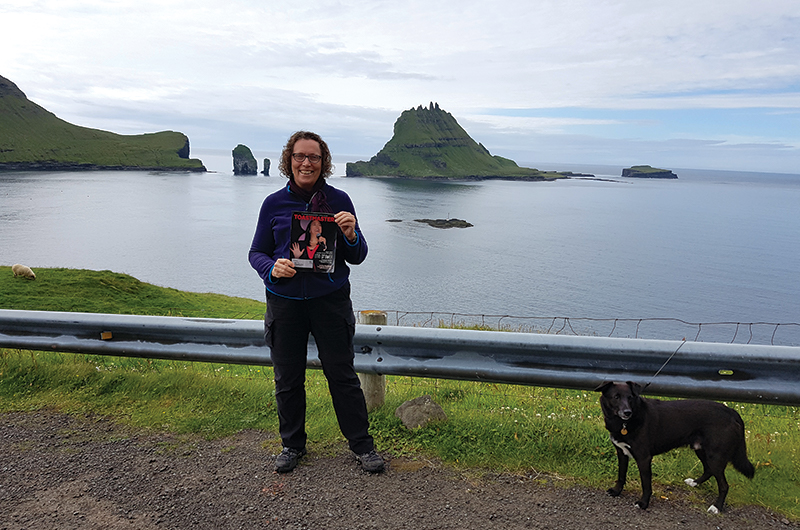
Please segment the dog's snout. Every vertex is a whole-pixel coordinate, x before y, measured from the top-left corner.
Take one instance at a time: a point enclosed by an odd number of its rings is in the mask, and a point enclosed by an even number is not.
[[[619,414],[620,418],[624,420],[628,420],[631,418],[632,414],[632,410],[625,408],[627,409],[624,409],[620,410]]]

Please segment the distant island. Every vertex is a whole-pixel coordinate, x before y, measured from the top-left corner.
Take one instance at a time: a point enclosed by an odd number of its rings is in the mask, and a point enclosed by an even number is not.
[[[622,170],[622,178],[649,178],[672,179],[677,179],[678,177],[675,173],[669,170],[654,168],[648,165],[636,165]]]
[[[66,122],[30,100],[12,81],[0,76],[0,132],[3,140],[0,146],[0,171],[46,170],[51,171],[86,170],[137,170],[206,172],[202,160],[189,158],[190,147],[188,137],[181,132],[167,131],[137,135],[122,135],[100,130],[82,127]]]
[[[474,141],[458,123],[451,114],[439,108],[439,104],[431,103],[428,108],[421,106],[404,111],[395,123],[393,136],[371,160],[346,163],[346,177],[380,176],[431,179],[459,179],[466,180],[505,179],[542,181],[566,178],[572,174],[520,167],[512,160],[491,154],[483,145]]]

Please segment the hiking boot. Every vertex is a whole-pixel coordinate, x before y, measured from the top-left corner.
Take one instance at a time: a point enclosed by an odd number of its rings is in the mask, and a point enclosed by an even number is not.
[[[277,456],[275,464],[275,471],[279,473],[284,473],[292,471],[297,465],[300,458],[306,454],[306,449],[304,448],[300,450],[284,447],[279,455]]]
[[[360,463],[363,470],[372,473],[376,473],[384,471],[385,464],[383,459],[374,449],[373,451],[355,456]]]

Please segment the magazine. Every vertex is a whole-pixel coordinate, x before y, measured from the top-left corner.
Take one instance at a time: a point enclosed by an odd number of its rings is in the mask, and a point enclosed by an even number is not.
[[[333,214],[319,212],[297,211],[292,213],[290,254],[296,269],[301,270],[326,273],[334,273],[336,245],[339,228],[335,221]]]

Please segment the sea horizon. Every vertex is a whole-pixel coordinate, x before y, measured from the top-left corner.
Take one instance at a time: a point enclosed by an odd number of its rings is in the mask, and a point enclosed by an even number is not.
[[[763,176],[795,177],[800,178],[800,168],[797,173],[786,172],[733,169],[681,167],[662,165],[646,161],[638,161],[632,164],[582,163],[544,161],[533,161],[522,159],[513,159],[519,166],[538,169],[544,171],[572,171],[576,173],[588,173],[621,177],[621,170],[636,165],[648,165],[676,172],[680,180],[680,173],[705,174],[711,175],[721,173],[736,175],[741,178]],[[209,172],[222,173],[233,173],[232,149],[204,147],[193,147],[191,151],[191,157],[201,159]],[[333,161],[335,168],[332,177],[344,177],[346,164],[350,162],[370,160],[370,155],[337,154],[333,152]],[[280,176],[278,169],[278,159],[281,152],[259,149],[251,149],[258,164],[259,176],[263,168],[263,159],[267,158],[271,160],[270,176]]]

